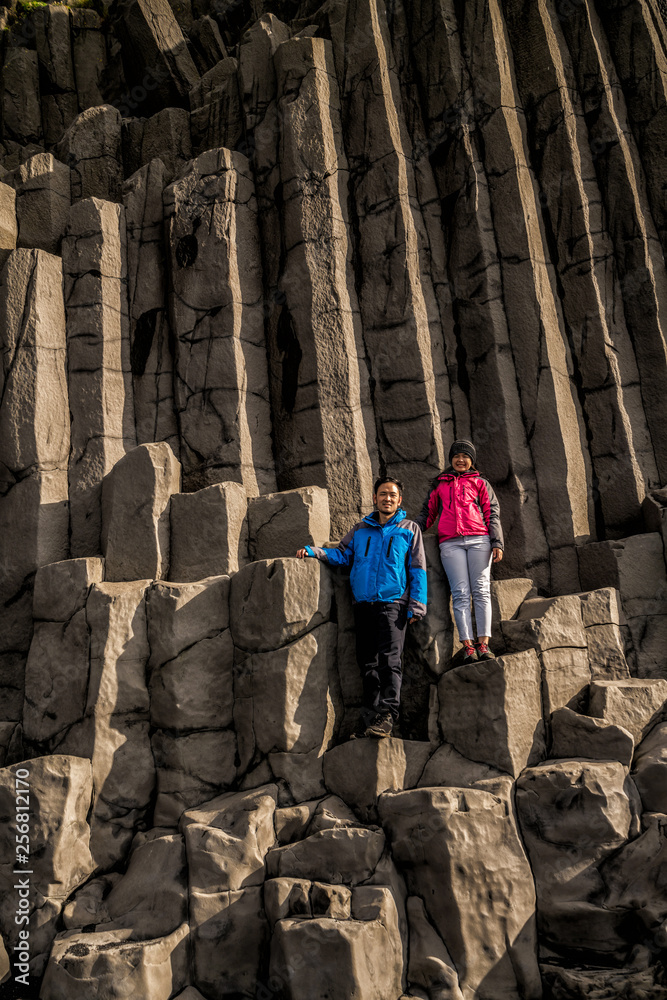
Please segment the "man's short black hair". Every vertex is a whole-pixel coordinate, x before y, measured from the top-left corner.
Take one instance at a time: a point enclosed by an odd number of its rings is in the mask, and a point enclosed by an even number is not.
[[[386,483],[390,483],[395,484],[398,488],[400,496],[402,495],[403,487],[402,483],[398,479],[387,476],[380,477],[375,481],[374,488],[374,495],[376,495],[380,486]]]

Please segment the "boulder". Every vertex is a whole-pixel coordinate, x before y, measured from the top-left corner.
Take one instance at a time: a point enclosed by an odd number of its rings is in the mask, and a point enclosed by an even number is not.
[[[667,916],[667,904],[662,887],[667,856],[667,820],[663,814],[654,814],[645,818],[643,832],[614,855],[602,864],[600,871],[607,891],[605,901],[607,907],[630,911],[648,931],[654,931],[664,923]]]
[[[317,831],[300,841],[270,850],[266,858],[267,873],[270,878],[281,877],[316,880],[332,884],[349,884],[356,885],[367,880],[373,875],[385,848],[385,837],[380,829],[365,827],[341,826]]]
[[[0,268],[4,265],[11,251],[17,247],[17,236],[18,232],[16,194],[14,188],[4,183],[0,183]],[[48,249],[46,246],[41,249]]]
[[[271,751],[282,753],[307,753],[314,750],[320,755],[331,746],[342,711],[335,667],[336,630],[333,624],[327,622],[283,648],[237,659],[234,670],[234,714],[240,737],[242,761],[251,760],[255,748],[265,754]]]
[[[423,898],[426,912],[459,973],[463,995],[512,996],[520,992],[525,998],[542,996],[536,953],[535,892],[532,873],[513,817],[505,799],[479,789],[421,788],[381,795],[378,808],[396,863],[406,879],[409,893]]]
[[[153,668],[149,681],[151,725],[180,733],[189,731],[210,729],[213,724],[222,730],[232,725],[233,693],[233,643],[228,629],[216,636],[202,640],[187,648],[173,659]]]
[[[278,920],[290,917],[312,917],[310,894],[312,884],[310,880],[287,878],[268,879],[264,884],[264,904],[268,920],[272,930]]]
[[[42,136],[38,58],[35,51],[22,46],[8,46],[3,60],[1,86],[3,137],[15,140],[20,143],[39,142]]]
[[[407,911],[409,923],[409,962],[407,975],[408,987],[411,991],[415,987],[426,991],[429,998],[433,996],[437,1000],[463,1000],[457,971],[444,943],[429,920],[425,908],[424,902],[419,896],[409,896],[407,900]]]
[[[147,593],[147,617],[150,652],[150,665],[152,669],[173,660],[190,647],[204,640],[216,637],[229,627],[229,597],[230,581],[228,576],[213,576],[194,583],[180,583],[155,582]]]
[[[233,482],[215,484],[192,493],[178,493],[173,496],[170,507],[171,545],[170,579],[187,582],[214,575],[235,573],[248,562],[247,529],[247,496],[242,484]]]
[[[33,618],[54,622],[67,622],[79,611],[85,607],[90,588],[93,584],[102,582],[104,573],[104,564],[102,559],[93,557],[65,560],[49,564],[39,568],[35,576],[33,600]]]
[[[56,157],[70,167],[72,203],[82,199],[95,198],[111,202],[119,201],[123,181],[121,163],[121,115],[114,106],[103,104],[83,111],[71,123],[55,148]]]
[[[323,778],[323,758],[321,749],[317,747],[308,752],[281,752],[273,751],[269,753],[267,759],[273,779],[283,784],[293,801],[299,802],[325,795],[326,791]]]
[[[169,505],[171,494],[179,492],[181,467],[170,446],[165,442],[138,445],[117,462],[102,482],[102,531],[101,536],[106,578],[112,581],[166,578],[169,563]]]
[[[614,624],[589,625],[585,630],[588,647],[588,656],[592,679],[609,680],[629,678],[630,674],[629,668],[626,660],[624,642],[620,627]]]
[[[94,881],[108,882],[103,900],[98,899],[96,908],[90,905],[89,883],[75,895],[74,900],[65,907],[64,916],[68,929],[81,928],[95,923],[95,932],[125,930],[129,940],[147,940],[166,936],[178,928],[188,917],[187,878],[183,837],[166,830],[154,829],[135,836],[127,869],[121,877],[117,872],[109,889],[109,878]]]
[[[544,755],[544,730],[542,715],[540,664],[533,648],[520,653],[455,668],[444,674],[438,685],[440,708],[439,720],[445,740],[467,758],[485,763],[516,776],[528,765],[537,761]]]
[[[205,731],[181,735],[157,730],[150,739],[156,768],[157,798],[155,805],[154,822],[159,826],[176,827],[185,809],[199,805],[222,791],[227,791],[234,783],[237,773],[236,761],[237,753],[236,734],[230,730],[209,728]]]
[[[453,746],[445,743],[438,747],[428,760],[418,781],[416,787],[434,787],[441,786],[467,788],[479,788],[497,795],[510,795],[513,787],[513,779],[505,773],[489,765],[470,760],[461,755]]]
[[[592,760],[605,760],[618,761],[628,768],[633,760],[634,740],[630,733],[621,726],[609,724],[604,720],[579,714],[567,707],[561,707],[551,715],[551,746],[550,755],[555,758],[584,758]]]
[[[667,723],[661,722],[649,731],[636,748],[633,764],[632,776],[641,798],[643,807],[645,812],[667,813]]]
[[[604,719],[610,723],[621,726],[630,733],[638,744],[657,721],[663,718],[667,699],[667,680],[629,678],[624,680],[603,681],[597,680],[590,684],[589,714],[595,717]]]
[[[62,247],[67,324],[69,405],[71,416],[71,452],[69,465],[70,521],[70,554],[75,557],[100,555],[101,547],[101,483],[103,478],[136,442],[136,431],[134,422],[126,292],[126,237],[123,207],[93,198],[73,203]]]
[[[0,929],[10,951],[21,943],[20,929],[29,929],[30,976],[39,977],[42,973],[56,933],[59,914],[68,896],[93,872],[95,865],[89,848],[90,832],[88,817],[93,789],[93,777],[89,760],[54,754],[0,769]],[[29,840],[25,845],[19,838],[28,833]],[[28,919],[17,919],[25,914]]]
[[[504,649],[504,639],[500,622],[515,619],[524,601],[535,597],[537,593],[533,580],[528,578],[510,578],[510,579],[491,580],[492,624],[491,647],[495,649]]]
[[[278,984],[294,1000],[345,1000],[356,993],[370,1000],[395,1000],[400,995],[403,975],[403,956],[396,906],[389,888],[358,887],[352,895],[353,919],[347,920],[330,917],[296,918],[281,919],[275,925],[271,947],[270,982]]]
[[[324,780],[328,789],[352,807],[363,822],[375,822],[377,817],[376,805],[379,795],[386,791],[399,791],[415,787],[434,748],[428,743],[389,738],[380,740],[350,740],[331,749],[324,756]]]
[[[191,892],[214,893],[233,891],[253,885],[261,885],[265,876],[265,856],[275,842],[273,819],[277,796],[277,786],[270,784],[250,791],[225,793],[197,808],[186,811],[181,818],[180,827],[185,836]]]
[[[628,619],[636,616],[667,613],[667,582],[663,552],[662,538],[658,532],[654,532],[622,539],[587,544],[578,549],[581,582],[585,587],[614,588],[620,592],[623,610]]]
[[[283,845],[303,838],[317,806],[319,800],[316,799],[293,806],[284,807],[276,809],[274,816],[274,824],[278,845]]]
[[[578,593],[582,606],[582,618],[585,629],[591,626],[610,625],[615,625],[619,626],[625,624],[625,618],[623,613],[619,591],[612,587],[605,587],[594,590]]]
[[[558,647],[586,648],[586,640],[582,619],[581,602],[575,594],[551,599],[534,598],[524,601],[519,612],[518,619],[500,623],[508,650],[517,651],[532,648],[542,651]]]
[[[104,931],[96,933],[65,932],[58,937],[52,949],[42,986],[43,996],[66,997],[70,1000],[120,1000],[134,995],[145,1000],[168,1000],[178,990],[182,989],[188,979],[188,960],[187,941],[190,924],[184,923],[175,931],[166,937],[140,942],[127,941],[123,931]]]
[[[329,504],[327,490],[314,486],[251,498],[248,503],[248,546],[251,561],[289,556],[293,556],[298,549],[306,545],[320,546],[329,539],[330,529]]]
[[[562,707],[567,706],[572,708],[583,707],[585,702],[591,677],[591,672],[587,648],[551,648],[540,653],[542,673],[542,694],[545,717]]]
[[[583,949],[614,954],[625,947],[621,927],[623,912],[599,905],[604,886],[599,870],[599,863],[614,853],[637,831],[639,805],[637,793],[623,764],[615,761],[553,760],[526,770],[517,781],[516,808],[535,880],[537,894],[539,927],[548,947]]]
[[[211,893],[192,891],[190,897],[190,916],[193,977],[196,985],[209,997],[251,997],[255,995],[269,942],[269,928],[264,911],[262,886],[252,886],[234,891]]]
[[[316,559],[301,560],[289,558],[258,561],[246,566],[231,579],[230,605],[233,610],[231,626],[233,638],[236,646],[251,653],[275,650],[300,637],[329,619],[333,589],[329,570]]]

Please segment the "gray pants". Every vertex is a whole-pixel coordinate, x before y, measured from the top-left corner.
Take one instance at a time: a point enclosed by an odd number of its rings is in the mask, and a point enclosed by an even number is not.
[[[468,535],[444,541],[439,545],[442,563],[450,585],[455,619],[460,639],[473,640],[473,631],[470,599],[473,598],[478,635],[491,635],[492,617],[490,588],[492,552],[489,535]]]

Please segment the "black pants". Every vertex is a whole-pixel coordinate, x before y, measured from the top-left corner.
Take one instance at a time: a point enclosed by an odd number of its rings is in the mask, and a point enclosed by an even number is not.
[[[402,676],[401,659],[405,638],[407,619],[407,607],[396,603],[362,603],[354,604],[357,660],[362,674],[364,701],[364,715],[369,723],[377,714],[390,713],[394,720],[398,720]]]

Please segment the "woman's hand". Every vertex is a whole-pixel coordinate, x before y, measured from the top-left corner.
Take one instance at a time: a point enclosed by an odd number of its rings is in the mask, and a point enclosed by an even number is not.
[[[499,548],[493,548],[493,563],[502,561],[503,557],[503,550]]]

